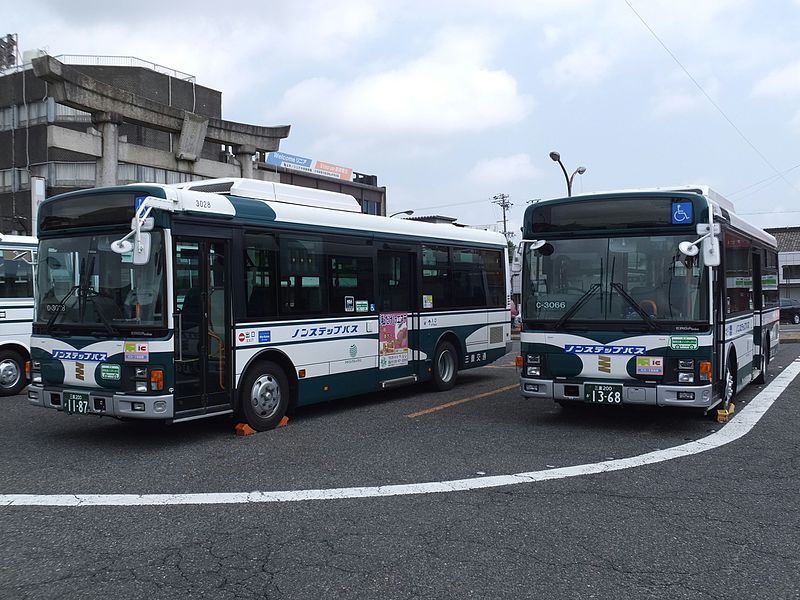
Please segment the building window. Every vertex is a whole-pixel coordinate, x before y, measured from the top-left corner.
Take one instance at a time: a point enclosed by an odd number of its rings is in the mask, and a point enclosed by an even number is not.
[[[800,263],[795,265],[782,265],[782,271],[783,279],[786,280],[800,279]]]

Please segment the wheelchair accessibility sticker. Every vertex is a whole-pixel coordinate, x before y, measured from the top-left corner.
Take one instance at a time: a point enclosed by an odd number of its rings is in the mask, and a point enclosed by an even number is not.
[[[672,224],[691,224],[693,221],[693,207],[691,202],[672,202]]]

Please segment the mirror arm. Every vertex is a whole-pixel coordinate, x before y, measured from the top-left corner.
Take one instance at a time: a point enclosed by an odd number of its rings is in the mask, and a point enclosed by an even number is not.
[[[708,231],[695,241],[688,243],[693,247],[699,251],[697,244],[702,241],[710,237],[716,240],[715,235],[715,231],[713,217],[713,205],[709,204],[709,210]],[[698,224],[698,228],[700,227]]]

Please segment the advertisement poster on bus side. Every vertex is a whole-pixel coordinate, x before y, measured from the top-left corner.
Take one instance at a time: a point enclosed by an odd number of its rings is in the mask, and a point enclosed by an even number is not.
[[[408,336],[408,313],[399,313],[383,313],[379,315],[379,369],[385,369],[408,365],[409,361]]]

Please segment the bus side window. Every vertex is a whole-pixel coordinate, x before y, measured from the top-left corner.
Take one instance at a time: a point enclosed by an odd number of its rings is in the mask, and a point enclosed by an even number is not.
[[[327,300],[326,285],[324,288],[322,240],[315,238],[299,238],[282,236],[280,240],[280,313],[289,315],[322,314],[326,309]]]
[[[725,237],[725,266],[726,288],[726,313],[731,314],[744,313],[753,309],[753,277],[751,255],[751,246],[748,240],[727,230]]]
[[[0,296],[7,298],[24,298],[33,297],[33,288],[32,269],[31,265],[23,260],[24,252],[14,249],[4,249],[0,254]],[[27,252],[28,256],[30,256],[30,251]]]
[[[272,235],[262,234],[245,234],[244,239],[245,291],[246,313],[248,318],[259,319],[274,317],[276,313],[275,261],[277,250],[277,245]]]

